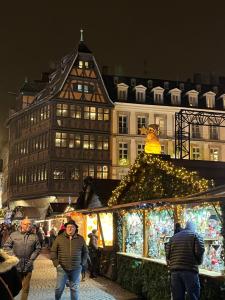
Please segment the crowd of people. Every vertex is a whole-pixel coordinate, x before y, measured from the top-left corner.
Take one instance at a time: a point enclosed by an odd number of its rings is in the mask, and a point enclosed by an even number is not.
[[[66,285],[70,290],[72,300],[79,300],[79,285],[80,279],[84,282],[86,275],[86,270],[89,269],[91,278],[97,277],[98,269],[98,241],[97,230],[93,230],[89,235],[90,241],[88,247],[83,237],[78,232],[78,226],[72,219],[65,224],[63,224],[57,234],[55,228],[51,228],[48,234],[45,229],[40,226],[31,223],[30,219],[23,219],[19,226],[2,224],[0,226],[0,290],[1,300],[11,300],[21,291],[21,300],[26,300],[28,298],[34,262],[43,247],[50,249],[51,258],[56,269],[57,274],[55,294],[55,300],[60,299]]]
[[[44,246],[50,249],[50,256],[57,273],[55,293],[55,300],[60,300],[66,285],[70,288],[71,300],[79,300],[79,286],[80,280],[85,281],[86,270],[89,269],[91,278],[95,278],[98,273],[98,239],[97,230],[93,230],[89,235],[89,245],[87,246],[83,237],[79,234],[77,225],[74,220],[70,220],[65,224],[63,224],[57,235],[54,227],[50,230],[48,240],[42,227],[32,224],[30,220],[24,218],[19,226],[1,224],[0,229],[1,246],[0,253],[0,300],[12,300],[21,291],[21,300],[28,300],[30,284],[34,263],[42,248]],[[204,246],[203,239],[196,232],[194,222],[188,221],[183,229],[180,224],[176,224],[173,236],[165,246],[167,264],[171,275],[171,291],[173,300],[184,300],[186,293],[190,300],[196,300],[200,299],[200,287],[198,271],[198,267],[202,262],[204,251]]]

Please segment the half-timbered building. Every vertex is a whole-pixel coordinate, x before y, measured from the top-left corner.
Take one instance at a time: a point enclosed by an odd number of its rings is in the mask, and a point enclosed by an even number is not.
[[[110,177],[111,168],[110,147],[111,123],[111,113],[113,105],[106,90],[96,61],[92,53],[85,44],[81,34],[81,40],[78,49],[63,57],[55,70],[48,77],[48,81],[44,78],[38,82],[26,82],[21,89],[17,99],[17,110],[11,114],[8,123],[10,132],[9,155],[9,179],[8,183],[10,199],[25,199],[52,196],[78,196],[84,177],[89,176],[106,179]]]

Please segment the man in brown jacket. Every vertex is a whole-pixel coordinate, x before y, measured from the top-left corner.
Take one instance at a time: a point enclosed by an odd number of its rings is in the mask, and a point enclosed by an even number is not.
[[[84,238],[77,233],[77,229],[78,227],[74,221],[70,220],[65,226],[66,227],[65,232],[58,236],[55,240],[51,249],[51,258],[53,263],[57,270],[57,281],[55,293],[55,300],[59,300],[60,299],[65,287],[66,281],[69,280],[70,286],[71,300],[79,300],[79,287],[80,277],[82,266],[86,265],[87,259],[87,247]]]

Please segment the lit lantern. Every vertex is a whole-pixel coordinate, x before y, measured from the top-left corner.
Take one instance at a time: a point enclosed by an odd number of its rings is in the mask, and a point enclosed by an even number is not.
[[[147,136],[145,142],[145,147],[144,149],[145,153],[154,154],[161,154],[161,146],[157,134],[158,136],[158,125],[154,124],[152,124],[147,128],[144,127],[140,129],[141,133],[142,134],[146,134]]]

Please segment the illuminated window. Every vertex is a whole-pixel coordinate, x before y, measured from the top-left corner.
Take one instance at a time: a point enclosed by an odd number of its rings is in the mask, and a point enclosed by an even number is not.
[[[113,214],[111,213],[100,213],[99,216],[101,221],[102,229],[105,245],[106,246],[113,246]],[[100,248],[102,245],[102,238],[100,234],[99,244]]]
[[[138,155],[143,152],[144,152],[145,144],[143,143],[138,143],[137,146],[137,155]]]
[[[53,172],[53,179],[60,180],[65,179],[65,170],[57,169],[56,168]]]
[[[98,136],[97,141],[97,149],[100,150],[108,150],[109,148],[109,144],[108,137],[100,136]]]
[[[81,107],[76,105],[70,105],[70,117],[73,118],[77,119],[81,119]]]
[[[66,117],[68,116],[68,104],[57,104],[56,113],[57,116]]]
[[[78,92],[82,92],[83,91],[83,87],[82,84],[78,84],[77,86],[77,90]]]
[[[107,179],[108,177],[108,166],[104,165],[106,166],[102,166],[98,165],[97,168],[97,178],[102,179]]]
[[[102,120],[107,121],[109,120],[109,109],[98,108],[98,120]]]
[[[90,68],[89,67],[89,62],[87,61],[85,61],[85,65],[84,63],[86,69]]]
[[[88,106],[84,107],[84,119],[86,119],[95,120],[96,118],[96,107],[91,107]]]
[[[79,67],[81,70],[83,68],[84,62],[81,60],[79,60],[78,68]]]
[[[80,148],[80,146],[81,140],[80,135],[76,134],[69,134],[69,148]]]
[[[56,131],[55,140],[55,146],[58,147],[66,147],[67,145],[67,133],[57,132]]]
[[[128,132],[128,116],[126,115],[120,115],[118,119],[119,123],[119,133],[122,134],[127,134]]]
[[[84,135],[83,148],[86,149],[93,149],[95,148],[94,137],[93,135]]]
[[[83,178],[86,178],[84,177],[90,176],[94,177],[94,165],[84,165],[83,168]]]
[[[219,159],[219,149],[217,148],[210,148],[210,160],[214,161],[218,161]]]
[[[206,93],[202,96],[205,96],[206,100],[206,107],[209,108],[214,108],[215,106],[215,96],[216,94],[214,92],[210,91]]]
[[[200,148],[195,146],[193,147],[192,148],[192,159],[195,160],[200,160],[201,158],[200,152]]]
[[[140,130],[142,127],[146,127],[147,123],[147,118],[144,116],[138,116],[137,119],[137,134],[141,134],[140,131]]]
[[[79,180],[80,176],[80,171],[78,167],[75,167],[72,171],[71,169],[70,178],[72,180]]]
[[[129,163],[128,160],[128,143],[121,142],[120,144],[119,142],[119,164],[122,165],[127,165]]]
[[[159,127],[159,135],[162,136],[166,135],[166,127],[165,129],[166,122],[165,118],[160,116],[156,116],[155,118],[155,122]]]

